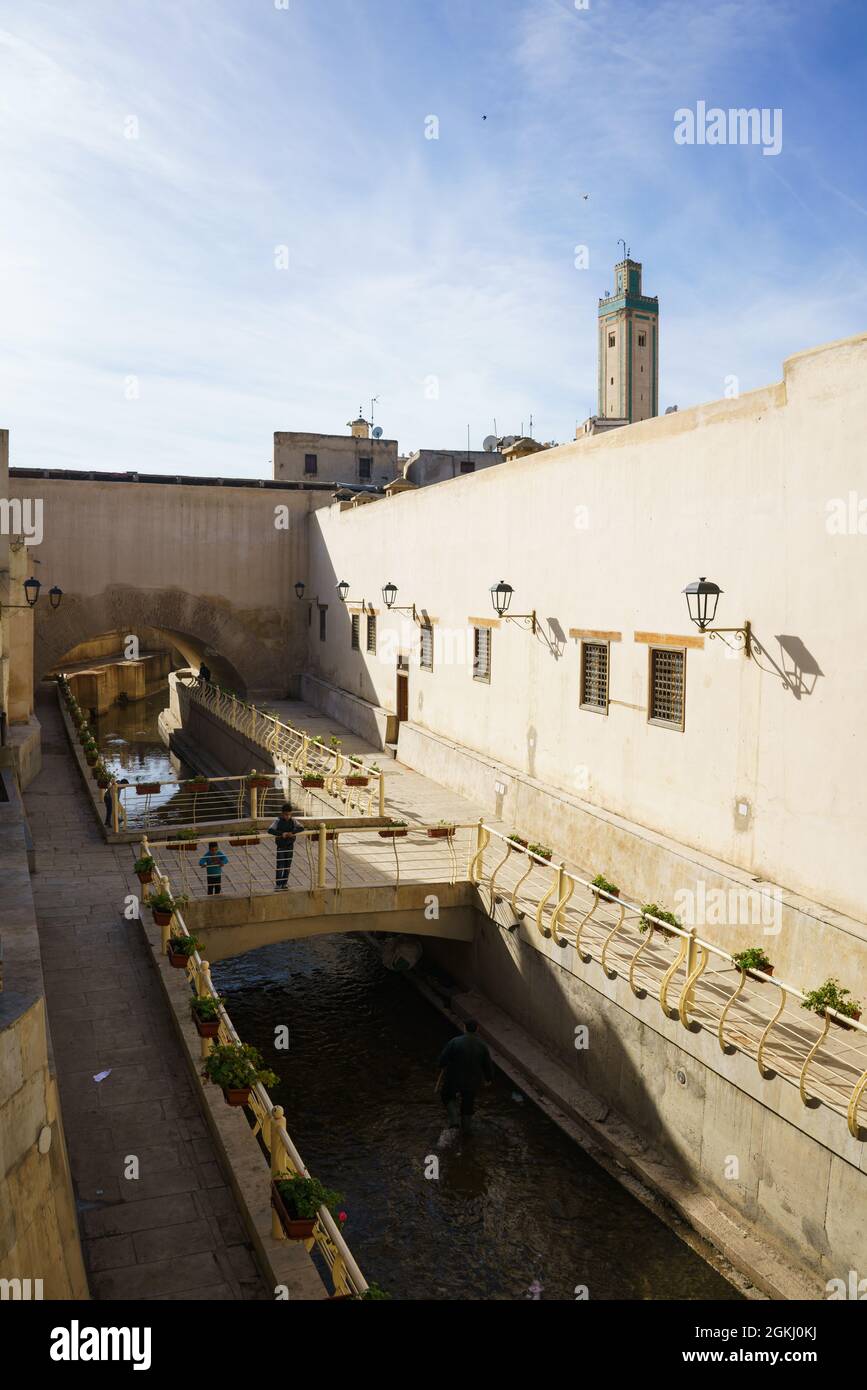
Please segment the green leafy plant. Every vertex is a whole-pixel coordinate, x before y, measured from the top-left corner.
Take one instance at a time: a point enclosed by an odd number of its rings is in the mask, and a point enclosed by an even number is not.
[[[682,921],[674,914],[655,903],[643,905],[641,912],[641,918],[638,929],[643,933],[657,924],[649,920],[651,917],[674,928],[682,928]]]
[[[332,735],[329,740],[329,744],[330,748],[337,750],[342,747],[342,740],[336,736]]]
[[[522,849],[528,849],[528,841],[524,838],[520,836],[516,830],[512,830],[509,834],[507,838]]]
[[[197,841],[200,833],[191,828],[185,828],[178,831],[173,838],[178,841],[185,841],[190,842]]]
[[[529,843],[528,848],[529,852],[544,860],[549,861],[552,857],[553,852],[551,848],[539,843]]]
[[[149,898],[148,905],[152,911],[161,913],[165,912],[172,913],[185,907],[189,900],[187,895],[173,895],[168,892],[163,891]]]
[[[860,1003],[848,997],[851,991],[841,986],[838,979],[832,977],[816,989],[808,993],[802,1002],[802,1007],[824,1017],[825,1010],[829,1008],[846,1017],[857,1018],[861,1011]]]
[[[301,1220],[314,1220],[323,1205],[333,1214],[343,1199],[342,1195],[324,1186],[318,1179],[304,1176],[299,1174],[277,1180],[275,1185],[288,1210]]]
[[[189,934],[170,938],[170,948],[173,954],[189,957],[195,952],[204,948],[204,943],[194,936]]]
[[[242,1090],[257,1084],[270,1086],[278,1084],[279,1079],[276,1074],[264,1067],[262,1055],[252,1044],[228,1044],[215,1045],[205,1061],[202,1073],[202,1077],[225,1090]]]
[[[386,1300],[391,1299],[391,1295],[381,1288],[376,1282],[371,1283],[360,1297],[363,1301]]]
[[[772,965],[771,961],[761,947],[751,947],[732,956],[733,964],[739,969],[744,971],[755,970],[766,972]]]
[[[606,879],[604,875],[600,873],[592,880],[593,886],[615,897],[619,895],[620,890],[618,886]]]
[[[152,872],[156,866],[154,858],[150,856],[145,856],[136,860],[133,868],[136,875],[139,875]],[[151,899],[151,906],[153,903],[153,899]]]
[[[222,997],[216,997],[212,995],[194,996],[191,1001],[191,1007],[195,1015],[203,1022],[216,1022],[220,1016],[220,1007],[224,1001]]]

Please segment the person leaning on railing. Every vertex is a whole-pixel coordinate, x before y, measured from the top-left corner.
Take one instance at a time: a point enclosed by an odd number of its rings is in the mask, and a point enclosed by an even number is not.
[[[275,884],[277,892],[287,889],[294,851],[296,835],[301,832],[301,827],[293,817],[291,803],[283,803],[280,814],[268,828],[267,833],[274,837],[276,849],[276,873]]]

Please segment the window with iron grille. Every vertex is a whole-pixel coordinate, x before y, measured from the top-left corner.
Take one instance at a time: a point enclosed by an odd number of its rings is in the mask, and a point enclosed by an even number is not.
[[[608,343],[609,348],[615,347],[615,334],[609,334]]]
[[[318,458],[316,454],[306,454],[304,469],[305,475],[316,475],[318,471]]]
[[[433,671],[434,651],[434,637],[432,624],[420,626],[420,664],[421,668],[429,671]]]
[[[326,629],[327,607],[319,607],[319,638],[322,643],[326,640]]]
[[[359,457],[359,480],[370,480],[372,472],[372,457]]]
[[[474,646],[473,679],[490,683],[491,663],[491,633],[489,628],[474,627]]]
[[[649,719],[653,722],[680,729],[684,728],[685,682],[685,651],[667,648],[650,648],[650,661]]]
[[[583,641],[581,645],[580,700],[581,708],[608,713],[609,647],[607,642],[595,642]]]
[[[368,653],[375,654],[376,650],[376,616],[368,616],[366,630],[366,649]]]
[[[351,614],[351,648],[354,650],[360,650],[360,614]]]

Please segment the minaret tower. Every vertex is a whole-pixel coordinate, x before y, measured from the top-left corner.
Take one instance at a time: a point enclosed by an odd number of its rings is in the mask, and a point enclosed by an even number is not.
[[[632,260],[624,242],[625,257],[615,267],[615,286],[613,295],[599,299],[598,378],[598,414],[601,418],[626,420],[631,423],[656,416],[658,412],[658,298],[642,295],[642,264]]]

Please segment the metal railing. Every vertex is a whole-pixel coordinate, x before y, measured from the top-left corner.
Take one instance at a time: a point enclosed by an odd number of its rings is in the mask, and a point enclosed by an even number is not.
[[[295,836],[287,886],[295,891],[388,885],[396,887],[408,882],[450,883],[469,880],[469,862],[473,853],[475,824],[453,826],[445,837],[440,826],[344,827],[332,820],[311,828],[304,828]],[[207,867],[200,864],[209,843],[215,843],[229,860],[221,870],[221,897],[243,897],[276,892],[275,840],[266,833],[249,835],[224,834],[202,837],[202,841],[160,841],[153,844],[185,896],[198,899],[208,895]]]
[[[305,785],[305,775],[291,776],[285,773],[256,773],[252,786],[249,775],[142,781],[123,786],[112,783],[112,824],[117,831],[152,831],[170,826],[207,828],[208,822],[254,822],[276,817],[285,801],[291,801],[297,813],[304,816],[378,816],[378,789],[345,785],[345,776],[333,775],[321,786]]]
[[[366,803],[367,809],[347,813],[384,815],[385,791],[384,775],[380,769],[364,765],[360,756],[345,754],[338,748],[326,745],[319,736],[312,736],[281,719],[275,713],[260,709],[211,682],[201,680],[190,669],[175,673],[174,678],[186,691],[191,698],[228,726],[258,745],[289,773],[322,777],[327,795],[346,794],[349,803],[356,808]],[[364,786],[354,787],[351,780],[356,777],[364,781]]]
[[[271,1180],[276,1181],[288,1174],[310,1176],[301,1156],[287,1131],[283,1108],[273,1104],[265,1087],[257,1082],[251,1088],[247,1107],[254,1117],[253,1134],[260,1138],[269,1157]],[[309,1252],[315,1248],[329,1271],[335,1295],[363,1297],[368,1285],[330,1211],[323,1205],[318,1212],[312,1239],[303,1243]],[[198,997],[210,997],[215,1001],[219,1016],[218,1042],[240,1045],[242,1041],[211,979],[209,962],[194,951],[188,958],[186,972],[193,993]],[[162,951],[166,953],[170,938],[189,935],[180,907],[176,908],[169,923],[160,927]],[[171,894],[170,880],[156,866],[153,876],[153,884],[157,891]],[[272,1236],[279,1241],[287,1239],[278,1214],[272,1207]],[[200,1038],[202,1059],[209,1055],[214,1039]],[[146,837],[141,840],[141,858],[153,857]],[[143,884],[143,903],[149,902],[149,885]]]
[[[585,966],[596,958],[608,979],[624,978],[636,997],[655,996],[666,1019],[676,1018],[685,1029],[712,1028],[724,1055],[740,1050],[754,1058],[763,1080],[777,1075],[797,1088],[805,1106],[821,1101],[846,1117],[851,1136],[860,1139],[859,1109],[867,1092],[867,1025],[829,1008],[820,1016],[802,1009],[797,1016],[785,1011],[790,1002],[800,1006],[806,997],[800,989],[774,975],[735,966],[731,952],[699,936],[696,928],[676,927],[647,913],[640,906],[596,887],[592,882],[547,861],[480,820],[470,874],[491,917],[499,907],[512,914],[514,926],[520,919],[561,948],[572,946]],[[484,867],[485,853],[494,840],[500,843],[500,855],[488,872]]]

